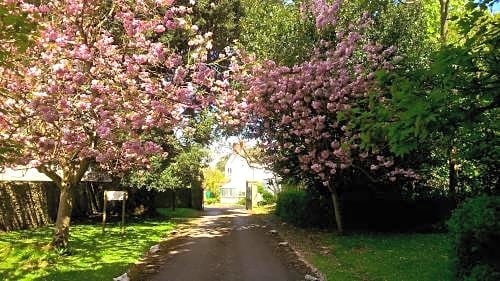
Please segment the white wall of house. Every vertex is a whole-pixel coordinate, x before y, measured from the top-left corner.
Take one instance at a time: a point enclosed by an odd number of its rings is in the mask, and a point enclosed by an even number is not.
[[[221,187],[221,195],[220,197],[221,203],[237,203],[240,199],[245,197],[246,189],[246,181],[252,181],[259,182],[266,186],[268,179],[272,179],[274,176],[272,172],[260,167],[251,167],[243,157],[233,152],[228,159],[225,166],[225,176],[229,181]]]

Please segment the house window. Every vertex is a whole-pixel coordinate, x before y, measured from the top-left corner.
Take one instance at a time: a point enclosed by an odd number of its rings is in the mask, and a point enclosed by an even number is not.
[[[221,194],[220,192],[221,197],[229,198],[232,197],[243,197],[245,196],[245,192],[237,192],[239,191],[235,188],[221,188]]]

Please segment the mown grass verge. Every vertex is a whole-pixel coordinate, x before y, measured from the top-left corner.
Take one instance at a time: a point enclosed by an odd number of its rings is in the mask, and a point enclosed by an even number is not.
[[[450,239],[448,233],[369,233],[365,232],[351,233],[341,236],[329,231],[304,228],[299,228],[287,223],[276,217],[271,217],[280,234],[302,253],[307,260],[325,274],[328,280],[335,281],[446,281],[453,280]]]
[[[449,241],[446,234],[353,234],[345,236],[322,235],[319,242],[322,246],[311,257],[313,263],[327,276],[328,280],[343,281],[368,280],[407,281],[441,281],[452,280],[452,274],[449,257]]]
[[[171,208],[158,208],[157,207],[156,212],[160,215],[167,218],[195,218],[200,216],[201,215],[201,211],[189,208],[176,208],[174,212]]]
[[[157,219],[130,223],[126,225],[125,235],[121,236],[119,224],[111,223],[107,225],[106,234],[102,234],[101,225],[80,224],[72,226],[71,231],[69,255],[61,254],[47,249],[47,245],[50,241],[53,228],[47,227],[37,229],[7,232],[0,232],[0,280],[7,281],[26,281],[31,280],[42,281],[86,281],[90,280],[97,281],[107,281],[125,272],[130,265],[136,262],[151,246],[155,244],[171,230],[176,226],[164,219]]]

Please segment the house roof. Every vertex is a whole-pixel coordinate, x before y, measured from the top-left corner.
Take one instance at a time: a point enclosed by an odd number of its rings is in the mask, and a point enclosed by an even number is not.
[[[19,167],[13,168],[6,168],[0,171],[0,181],[12,181],[35,182],[51,182],[52,180],[44,174],[39,172],[37,169],[33,168]],[[112,182],[111,178],[105,174],[87,171],[81,181],[84,182]]]
[[[6,168],[0,172],[0,181],[31,181],[44,182],[48,182],[53,181],[44,174],[39,172],[34,168]]]

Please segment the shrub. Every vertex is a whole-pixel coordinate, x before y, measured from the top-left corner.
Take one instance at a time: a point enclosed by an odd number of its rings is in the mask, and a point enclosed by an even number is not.
[[[211,204],[215,204],[220,202],[220,199],[219,198],[211,197],[210,198],[206,198],[205,200],[205,204],[209,205]]]
[[[263,201],[259,202],[259,205],[267,205],[272,204],[276,202],[276,196],[272,193],[266,190],[262,184],[260,184],[257,186],[258,190],[258,194],[259,192],[262,196]]]
[[[476,265],[471,269],[470,274],[464,277],[462,281],[495,281],[500,280],[500,272],[499,272],[492,267],[487,265]]]
[[[262,195],[263,198],[262,205],[267,205],[272,204],[276,202],[276,196],[272,193],[268,191],[265,191]]]
[[[500,196],[482,196],[467,200],[458,208],[454,211],[448,223],[453,245],[454,271],[458,280],[476,281],[491,280],[499,280],[500,272],[500,238]]]
[[[285,221],[297,225],[302,226],[304,219],[303,219],[308,199],[306,192],[301,190],[289,190],[281,192],[278,196],[276,208],[276,214],[280,217]]]
[[[332,215],[331,210],[324,202],[328,202],[318,194],[311,191],[301,190],[287,190],[280,193],[278,196],[276,204],[276,215],[280,217],[284,221],[300,227],[319,227],[323,228],[332,226]]]
[[[237,201],[238,206],[239,205],[241,205],[245,206],[246,204],[246,199],[247,198],[243,197],[241,198]]]

